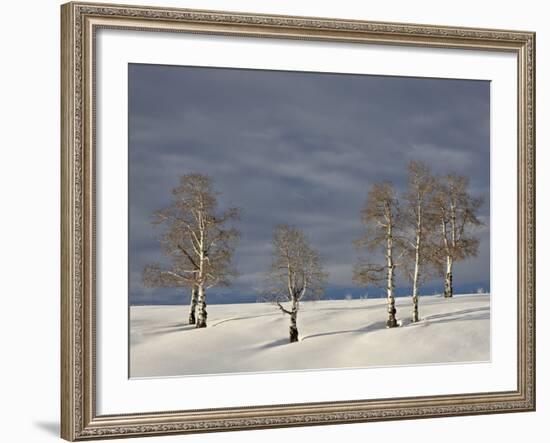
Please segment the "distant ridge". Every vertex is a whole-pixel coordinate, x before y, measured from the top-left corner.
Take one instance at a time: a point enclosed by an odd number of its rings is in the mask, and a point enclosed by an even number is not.
[[[330,300],[344,300],[351,297],[351,299],[359,299],[363,298],[374,299],[384,298],[385,294],[384,290],[376,288],[367,289],[354,287],[348,288],[342,288],[335,287],[328,288],[323,299]],[[130,297],[130,305],[135,306],[160,305],[169,305],[188,304],[189,298],[186,294],[174,295],[174,290],[166,289],[161,291],[160,290],[158,295],[153,295],[145,297],[134,298]],[[229,304],[254,303],[258,301],[259,297],[255,294],[244,294],[240,295],[216,293],[212,290],[208,292],[207,300],[208,304]],[[481,287],[486,293],[490,293],[490,286],[486,283],[473,283],[471,284],[461,285],[455,286],[455,293],[460,294],[477,293]],[[442,286],[430,285],[421,289],[421,296],[442,294]],[[410,295],[410,287],[401,287],[396,289],[395,297],[405,297]]]

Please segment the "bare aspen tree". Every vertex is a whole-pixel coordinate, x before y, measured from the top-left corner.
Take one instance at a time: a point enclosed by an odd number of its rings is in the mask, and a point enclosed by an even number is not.
[[[166,267],[157,264],[149,265],[144,269],[143,278],[144,283],[149,286],[184,286],[192,289],[189,321],[195,318],[195,306],[196,308],[196,327],[201,328],[207,325],[206,290],[214,286],[226,286],[236,274],[231,262],[239,232],[233,227],[227,227],[229,223],[238,219],[239,209],[231,208],[221,213],[217,210],[217,194],[209,177],[199,174],[188,174],[181,177],[179,185],[172,190],[173,202],[168,207],[157,212],[154,223],[166,226],[166,232],[161,239],[161,244],[164,254],[171,258],[171,265]]]
[[[433,233],[436,222],[434,210],[434,200],[435,180],[431,173],[430,169],[426,164],[421,162],[411,161],[408,166],[408,188],[404,196],[403,224],[407,233],[402,242],[405,252],[405,261],[412,287],[412,322],[419,322],[418,304],[419,298],[419,287],[429,274],[428,268],[432,262],[433,248],[429,238]]]
[[[365,248],[371,252],[382,249],[385,255],[385,264],[380,264],[362,259],[355,265],[353,279],[357,284],[365,286],[383,286],[383,282],[386,281],[387,301],[387,309],[388,317],[386,323],[387,328],[397,326],[394,290],[394,285],[396,262],[397,232],[400,228],[400,213],[398,200],[393,186],[389,183],[375,183],[369,192],[366,203],[361,212],[361,219],[365,228],[363,236],[354,242],[359,249]]]
[[[445,277],[444,284],[444,296],[448,298],[453,296],[453,264],[459,261],[478,254],[479,239],[471,235],[470,228],[482,225],[476,214],[482,204],[483,200],[479,198],[475,198],[469,193],[468,188],[469,181],[467,177],[454,174],[449,174],[438,179],[436,184],[435,203],[437,213],[440,235],[437,263],[443,271]]]
[[[279,225],[274,228],[273,241],[272,263],[266,277],[266,296],[277,305],[282,312],[290,316],[290,323],[289,334],[290,342],[297,342],[299,337],[297,319],[301,300],[308,298],[320,298],[324,292],[324,288],[328,275],[323,269],[322,260],[319,252],[311,247],[307,238],[300,229],[286,225]],[[290,309],[285,308],[281,303],[290,301]]]

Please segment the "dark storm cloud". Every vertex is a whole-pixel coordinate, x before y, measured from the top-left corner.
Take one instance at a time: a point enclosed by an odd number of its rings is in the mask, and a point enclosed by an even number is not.
[[[196,172],[210,175],[221,192],[220,207],[239,206],[244,212],[239,226],[242,234],[235,260],[241,275],[231,289],[213,291],[236,299],[238,294],[255,294],[261,283],[261,276],[269,262],[272,227],[285,221],[304,229],[325,258],[332,287],[352,288],[351,269],[357,255],[351,242],[360,235],[359,213],[371,183],[389,179],[401,191],[406,183],[406,164],[413,159],[427,161],[438,174],[452,170],[471,177],[471,190],[486,201],[481,213],[488,226],[479,233],[482,238],[480,256],[458,265],[455,281],[467,284],[489,284],[489,82],[450,80],[226,69],[129,65],[130,257],[130,288],[132,302],[151,301],[157,296],[169,297],[175,292],[144,289],[139,280],[144,264],[162,260],[155,237],[159,234],[150,223],[153,212],[169,203],[170,191],[183,173]]]

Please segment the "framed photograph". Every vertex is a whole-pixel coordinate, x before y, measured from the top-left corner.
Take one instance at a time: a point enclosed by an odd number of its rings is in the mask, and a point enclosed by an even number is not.
[[[526,411],[535,410],[535,34],[530,32],[82,3],[62,5],[62,393],[62,437],[68,440],[172,434]]]

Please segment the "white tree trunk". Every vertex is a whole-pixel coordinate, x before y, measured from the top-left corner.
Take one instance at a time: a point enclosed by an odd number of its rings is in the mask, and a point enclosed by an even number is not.
[[[447,264],[445,278],[444,293],[444,297],[447,298],[451,298],[453,295],[452,276],[452,272],[453,260],[451,256],[447,256]]]
[[[198,311],[196,327],[198,328],[202,328],[207,326],[207,321],[206,300],[206,296],[204,287],[201,283],[198,287]]]
[[[299,306],[298,302],[295,297],[294,299],[293,297],[292,303],[292,307],[290,316],[290,320],[289,335],[290,343],[297,342],[298,342],[298,336],[299,338],[297,324],[298,306]]]
[[[389,328],[397,326],[397,323],[395,315],[396,314],[394,292],[394,274],[393,251],[393,239],[391,223],[388,223],[387,242],[387,250],[386,254],[387,258],[387,302],[388,318],[386,324]]]
[[[412,322],[419,322],[418,309],[418,285],[420,270],[420,262],[419,264],[420,258],[419,237],[417,234],[417,240],[415,254],[415,264],[413,278],[413,288],[412,299],[413,305]]]
[[[419,321],[418,310],[418,291],[420,272],[420,257],[422,237],[422,199],[421,194],[417,192],[416,209],[417,218],[416,216],[415,239],[415,261],[413,277],[413,282],[412,305],[413,303],[412,322],[414,323]]]
[[[205,247],[206,241],[203,214],[202,199],[200,205],[200,211],[198,212],[199,226],[200,231],[199,238],[199,260],[198,279],[199,283],[197,284],[198,294],[198,317],[196,325],[197,328],[203,328],[207,326],[206,298],[205,287],[205,262],[206,256]]]
[[[453,295],[452,276],[453,256],[449,254],[447,256],[447,264],[445,277],[444,296],[447,298],[451,298]],[[451,203],[451,243],[453,250],[453,255],[455,253],[457,245],[456,209],[456,205],[453,203]]]
[[[195,324],[196,322],[196,310],[198,298],[198,291],[196,287],[197,286],[193,286],[191,293],[190,309],[189,316],[189,324]]]

